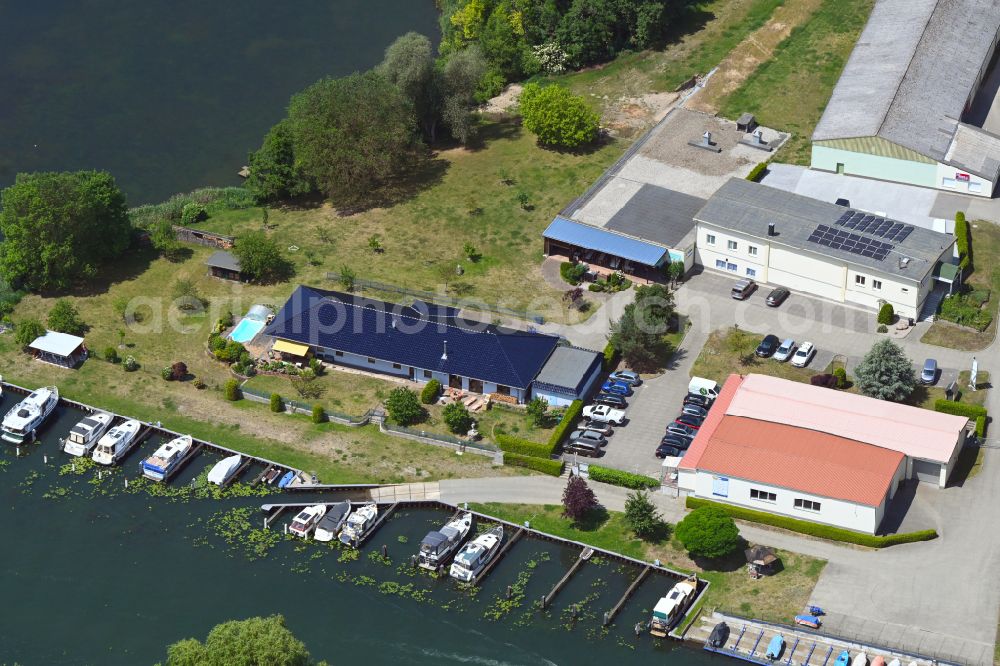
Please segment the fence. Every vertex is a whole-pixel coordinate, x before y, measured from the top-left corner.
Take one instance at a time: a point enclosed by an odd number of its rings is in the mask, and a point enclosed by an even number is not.
[[[487,443],[475,442],[441,433],[429,432],[392,424],[383,421],[380,426],[381,430],[388,433],[409,438],[436,445],[445,446],[460,451],[468,451],[482,455],[492,456],[499,452],[497,448]]]
[[[457,308],[473,309],[530,321],[537,324],[544,324],[545,320],[542,315],[528,311],[519,311],[503,307],[476,302],[466,302],[443,294],[411,289],[367,279],[353,278],[351,281],[357,291],[367,289],[410,296],[429,303]],[[342,275],[336,272],[329,272],[325,275],[327,280],[337,282],[341,281]]]
[[[373,410],[368,410],[365,414],[358,416],[351,415],[324,408],[324,412],[329,420],[352,426],[362,426],[367,424],[372,420]],[[286,411],[294,413],[312,414],[312,405],[297,400],[281,397]],[[244,396],[254,401],[266,403],[270,402],[270,393],[265,393],[245,386],[240,388]]]

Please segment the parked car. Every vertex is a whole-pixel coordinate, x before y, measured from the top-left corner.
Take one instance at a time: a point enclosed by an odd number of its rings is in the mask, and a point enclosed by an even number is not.
[[[627,383],[633,386],[637,386],[642,384],[642,380],[638,373],[630,370],[620,370],[610,373],[608,380]]]
[[[605,393],[599,393],[593,400],[594,404],[606,405],[618,409],[623,409],[627,407],[627,402],[623,396],[615,394]]]
[[[594,420],[585,420],[580,427],[580,429],[595,431],[607,437],[614,433],[611,424]]]
[[[920,378],[920,383],[930,385],[936,383],[938,368],[936,359],[928,358],[925,361],[921,371]]]
[[[791,360],[791,365],[798,367],[805,367],[811,361],[814,356],[816,351],[814,345],[810,342],[803,342],[793,356]]]
[[[688,393],[685,397],[683,403],[685,405],[697,405],[709,410],[714,400],[710,396],[697,394]]]
[[[766,305],[772,307],[776,307],[782,304],[790,294],[789,290],[782,287],[778,287],[770,292],[766,298]]]
[[[667,444],[683,451],[690,447],[691,442],[690,438],[670,433],[668,433],[661,438],[661,444]]]
[[[793,339],[785,339],[779,346],[773,355],[774,360],[781,362],[784,362],[790,359],[794,351],[795,344]]]
[[[697,430],[685,424],[675,422],[671,422],[666,429],[667,434],[677,434],[692,438],[697,432]]]
[[[605,405],[590,405],[585,407],[582,411],[584,417],[591,420],[621,425],[625,419],[625,412]]]
[[[601,388],[602,392],[625,396],[631,396],[633,392],[632,385],[623,382],[609,381],[604,382]]]
[[[708,410],[703,407],[693,404],[685,404],[682,409],[682,413],[698,417],[703,419],[707,418]]]
[[[776,335],[768,334],[763,339],[756,349],[755,354],[759,357],[765,358],[773,355],[779,345],[779,340]]]
[[[661,442],[655,450],[655,455],[657,458],[674,457],[681,457],[684,455],[682,451],[672,445]]]
[[[731,298],[739,300],[744,300],[750,296],[757,288],[757,283],[751,279],[741,279],[732,287],[731,294]]]
[[[585,441],[593,443],[599,446],[607,446],[607,440],[601,433],[590,430],[578,430],[571,433],[569,439],[571,441]]]
[[[691,427],[695,429],[699,429],[704,421],[704,419],[700,417],[687,414],[680,414],[675,420],[674,422],[683,424]]]
[[[603,451],[600,446],[591,442],[582,440],[578,440],[569,442],[563,446],[563,451],[567,453],[572,453],[584,456],[595,457],[602,455]]]

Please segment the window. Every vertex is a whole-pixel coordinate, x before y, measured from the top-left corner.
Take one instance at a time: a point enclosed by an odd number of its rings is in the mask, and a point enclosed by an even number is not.
[[[746,275],[749,277],[756,277],[756,270],[752,268],[747,268],[746,271]]]
[[[971,193],[978,193],[982,192],[982,184],[977,182],[970,182],[968,185],[968,191]]]
[[[957,182],[954,178],[950,178],[944,177],[946,178],[942,178],[942,187],[946,187],[954,190],[957,186]]]
[[[719,269],[725,269],[726,267],[726,261],[721,259],[717,259],[715,263],[716,268]]]
[[[511,395],[511,390],[509,386],[501,385],[497,385],[496,389],[496,393],[502,395],[508,396]]]
[[[730,241],[727,241],[727,246],[729,250],[733,250],[733,251],[737,250],[738,246],[736,241],[732,240],[728,240]]]
[[[735,263],[728,262],[726,265],[726,269],[731,272],[736,272],[738,267]]]
[[[819,512],[821,509],[821,503],[816,501],[799,498],[795,498],[794,503],[794,508],[815,512]]]
[[[882,282],[880,280],[874,279],[873,278],[872,287],[873,289],[877,290],[881,290],[882,286]]]
[[[855,278],[855,282],[856,286],[865,286],[866,282],[866,277],[862,275],[857,275],[856,273]]]
[[[426,379],[432,379],[433,375],[432,371],[428,370],[423,370],[423,377]]]
[[[716,236],[713,234],[707,234],[706,237],[706,243],[709,245],[715,245],[716,243]]]
[[[758,248],[756,246],[750,245],[748,247],[748,254],[752,256],[757,256],[758,252]]]
[[[344,356],[344,352],[340,351],[335,351],[335,355],[336,357],[340,357]]]
[[[909,289],[905,287],[902,287],[901,290],[904,293],[908,293]]]
[[[725,477],[712,477],[712,495],[723,497],[728,497],[728,491],[729,479]]]
[[[370,364],[374,364],[376,361],[376,359],[372,357],[368,357],[366,361]]]
[[[769,502],[776,502],[776,494],[772,492],[751,488],[750,491],[750,495],[751,499]]]
[[[392,369],[396,369],[398,370],[402,368],[401,364],[397,363],[393,363],[392,367],[394,368]]]

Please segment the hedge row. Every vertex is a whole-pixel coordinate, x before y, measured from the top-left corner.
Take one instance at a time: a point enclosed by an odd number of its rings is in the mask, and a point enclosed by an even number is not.
[[[563,469],[563,460],[546,459],[514,453],[504,453],[504,464],[509,465],[523,467],[554,476],[561,476]]]
[[[971,241],[970,230],[964,212],[960,211],[956,213],[954,230],[954,234],[956,238],[956,244],[960,259],[959,266],[963,272],[970,268],[971,260],[971,255],[970,251]]]
[[[554,429],[548,441],[550,456],[562,443],[565,438],[574,428],[581,416],[584,404],[581,400],[574,400],[566,409],[560,422]]]
[[[766,162],[762,162],[753,167],[746,177],[746,180],[756,182],[763,174],[766,170],[768,165]]]
[[[619,358],[617,351],[612,343],[608,342],[603,351],[603,368],[604,372],[611,372],[617,365]]]
[[[637,490],[656,488],[660,487],[661,483],[657,479],[647,476],[594,465],[589,465],[589,478],[594,481],[615,485]]]
[[[978,438],[983,438],[985,435],[987,418],[984,414],[975,418],[975,433]]]
[[[987,411],[984,407],[977,405],[952,401],[945,399],[939,399],[935,401],[934,407],[935,411],[953,415],[962,416],[972,419],[987,416]]]
[[[496,442],[500,449],[507,453],[511,453],[538,458],[547,459],[551,458],[552,448],[547,444],[543,444],[504,434],[496,435]]]
[[[881,536],[877,536],[859,533],[849,530],[744,508],[688,496],[685,501],[688,508],[693,509],[705,506],[714,506],[720,508],[733,518],[772,526],[824,539],[849,543],[875,548],[882,548],[894,545],[931,540],[938,537],[936,530],[925,530],[914,532]]]

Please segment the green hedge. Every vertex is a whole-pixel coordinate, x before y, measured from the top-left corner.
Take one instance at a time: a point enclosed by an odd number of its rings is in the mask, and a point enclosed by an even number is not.
[[[591,480],[637,490],[656,488],[660,487],[661,483],[657,479],[647,476],[594,465],[589,465],[589,476]]]
[[[420,400],[422,404],[434,404],[437,400],[441,392],[442,386],[441,382],[436,379],[430,379],[425,385],[420,394]]]
[[[952,401],[945,399],[937,399],[934,404],[935,411],[953,415],[962,416],[972,419],[987,416],[987,411],[984,407],[977,405]]]
[[[545,473],[554,476],[561,476],[563,469],[563,460],[546,459],[506,452],[504,454],[504,463],[508,465],[522,467]]]
[[[505,434],[496,435],[496,442],[500,449],[507,453],[511,453],[538,458],[549,459],[552,453],[552,448],[547,444],[541,444]]]
[[[881,536],[869,535],[835,527],[744,508],[688,496],[685,501],[688,508],[693,509],[705,506],[719,507],[735,519],[772,526],[824,539],[849,543],[875,548],[882,548],[894,545],[931,540],[938,537],[936,530],[925,530],[914,532]]]
[[[975,418],[975,433],[978,438],[983,438],[985,434],[987,419],[986,415],[982,415]]]
[[[971,260],[971,255],[970,251],[971,241],[970,230],[964,212],[960,211],[956,213],[955,219],[954,234],[956,238],[956,244],[960,259],[959,266],[963,272],[970,268]]]
[[[750,181],[757,182],[759,178],[763,175],[766,170],[768,165],[765,161],[757,164],[748,174],[745,178]]]
[[[608,342],[603,351],[603,369],[605,372],[609,372],[613,370],[617,364],[619,357],[617,351],[612,343]]]
[[[888,325],[893,323],[895,313],[892,304],[888,303],[884,303],[878,311],[877,320],[878,323]]]
[[[581,416],[584,404],[581,400],[574,400],[566,409],[560,422],[554,429],[548,441],[549,449],[549,454],[555,451],[565,438],[573,429]]]
[[[560,264],[560,274],[563,280],[574,286],[578,285],[582,280],[587,271],[586,265],[582,263],[576,263],[564,262]]]

